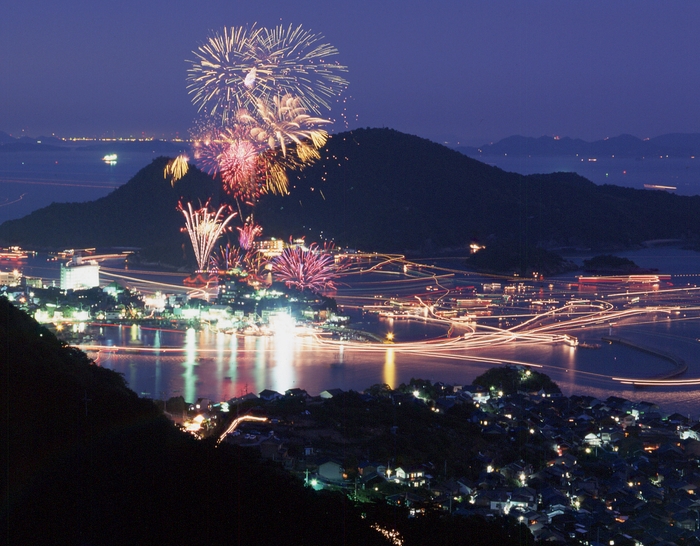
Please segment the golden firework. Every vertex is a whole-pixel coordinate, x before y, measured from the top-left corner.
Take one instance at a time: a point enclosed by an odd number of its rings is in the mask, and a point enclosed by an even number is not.
[[[175,182],[181,179],[187,174],[189,167],[188,163],[189,159],[186,155],[182,154],[168,162],[164,170],[164,178],[170,177],[171,182],[171,186],[174,186]]]

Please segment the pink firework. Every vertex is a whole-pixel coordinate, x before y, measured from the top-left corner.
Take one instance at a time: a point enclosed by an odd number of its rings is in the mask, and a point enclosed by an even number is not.
[[[239,232],[239,246],[246,251],[251,249],[255,238],[262,234],[262,227],[254,222],[251,215],[246,221],[245,226],[237,228]]]
[[[245,201],[254,201],[265,191],[266,181],[263,171],[265,165],[261,160],[261,154],[265,149],[247,136],[247,129],[243,124],[237,123],[228,128],[217,130],[204,123],[193,140],[193,145],[197,162],[200,167],[214,178],[218,175],[223,183],[224,190],[235,198]]]
[[[251,179],[255,179],[257,174],[258,166],[258,150],[254,144],[248,140],[240,139],[234,139],[226,143],[218,159],[219,167],[219,171],[223,180],[227,186],[233,190],[238,187],[245,187]]]
[[[272,274],[274,279],[284,282],[287,286],[319,293],[325,290],[333,290],[336,286],[335,282],[338,278],[342,267],[336,264],[333,255],[320,251],[316,245],[312,245],[308,250],[298,247],[285,249],[283,253],[272,260]]]
[[[220,246],[218,252],[211,255],[210,260],[210,270],[219,271],[229,271],[235,268],[242,267],[243,259],[239,248],[231,246],[228,242],[225,246]]]

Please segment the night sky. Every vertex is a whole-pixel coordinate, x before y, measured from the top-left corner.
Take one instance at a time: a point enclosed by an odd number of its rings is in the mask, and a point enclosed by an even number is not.
[[[349,67],[347,99],[327,115],[337,120],[334,130],[359,127],[386,127],[451,144],[481,144],[515,134],[528,136],[557,135],[594,140],[626,133],[645,138],[673,132],[700,132],[700,1],[618,1],[408,0],[298,1],[235,1],[123,0],[115,3],[98,0],[30,0],[5,6],[0,17],[0,129],[17,136],[124,136],[187,137],[197,113],[186,90],[186,59],[193,59],[191,51],[224,26],[294,24],[322,35],[340,51],[335,60]]]

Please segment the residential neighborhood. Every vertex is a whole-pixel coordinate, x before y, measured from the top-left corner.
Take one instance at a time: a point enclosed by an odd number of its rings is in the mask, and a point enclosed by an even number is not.
[[[677,413],[668,414],[651,402],[632,402],[616,396],[601,400],[588,396],[565,397],[555,390],[505,392],[479,385],[454,386],[417,379],[396,389],[377,384],[360,393],[329,388],[322,396],[311,397],[301,388],[279,393],[268,390],[230,401],[230,410],[266,417],[266,422],[244,423],[224,440],[259,451],[261,456],[280,464],[315,489],[341,490],[358,503],[380,501],[405,510],[406,517],[421,517],[432,511],[457,516],[511,517],[527,525],[537,541],[573,544],[700,544],[700,470],[700,425]],[[513,366],[507,372],[522,377],[531,371]]]

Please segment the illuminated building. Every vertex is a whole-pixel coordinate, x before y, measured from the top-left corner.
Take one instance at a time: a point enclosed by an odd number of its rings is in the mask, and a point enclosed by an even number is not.
[[[87,289],[99,286],[99,265],[94,261],[84,262],[80,256],[74,256],[71,262],[61,265],[60,276],[60,288],[63,290]]]
[[[258,239],[253,242],[252,247],[266,257],[272,257],[281,255],[286,246],[283,240],[274,238],[268,239]]]
[[[22,276],[22,275],[18,270],[14,270],[10,272],[0,272],[0,286],[19,286]]]

